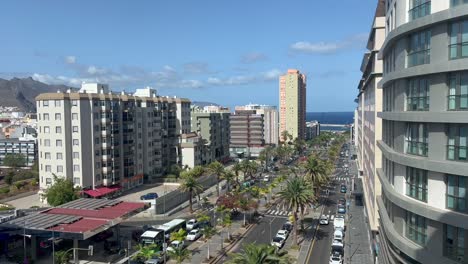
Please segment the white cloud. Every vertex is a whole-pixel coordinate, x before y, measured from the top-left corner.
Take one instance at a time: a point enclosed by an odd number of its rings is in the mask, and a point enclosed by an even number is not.
[[[258,52],[253,52],[245,54],[241,57],[241,62],[247,64],[256,63],[254,62],[264,61],[268,59],[268,58],[265,54]]]
[[[69,55],[71,56],[66,56],[64,59],[65,63],[70,64],[75,64],[76,62],[76,58],[77,57],[73,56]]]
[[[342,50],[351,48],[360,47],[364,47],[365,43],[367,40],[368,34],[360,33],[340,41],[330,42],[315,42],[301,41],[291,44],[290,49],[293,51],[303,53],[330,54],[335,53]]]
[[[263,78],[265,81],[278,80],[279,77],[283,72],[277,69],[272,69],[272,70],[262,73]]]
[[[93,75],[103,75],[107,73],[107,70],[106,69],[97,67],[93,65],[92,65],[88,67],[87,72],[88,74]]]
[[[190,74],[205,74],[210,72],[209,68],[207,63],[201,62],[191,62],[183,65],[183,69],[185,73]]]

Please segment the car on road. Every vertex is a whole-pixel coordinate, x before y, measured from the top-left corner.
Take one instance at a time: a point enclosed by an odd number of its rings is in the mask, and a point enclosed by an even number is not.
[[[319,222],[320,225],[328,225],[329,223],[329,217],[326,215],[321,215]]]
[[[195,229],[191,230],[188,234],[187,233],[186,240],[190,241],[194,241],[200,238],[201,237],[201,233],[199,229]]]
[[[284,246],[285,240],[283,237],[278,237],[278,236],[274,238],[273,239],[271,243],[271,245],[277,247],[279,249],[280,249]]]
[[[159,256],[154,256],[152,257],[150,258],[152,259],[148,259],[148,260],[143,263],[145,264],[163,264],[164,262],[164,260]]]
[[[191,230],[196,228],[198,227],[198,223],[197,219],[192,219],[188,220],[186,224],[186,228],[187,230]]]
[[[341,193],[346,193],[347,191],[347,187],[345,185],[341,185],[340,190]]]
[[[337,228],[343,228],[341,229],[345,230],[345,223],[344,219],[345,220],[343,216],[338,215],[336,216],[335,217],[335,218],[333,222],[335,230]]]
[[[176,240],[174,241],[172,241],[168,248],[165,250],[170,251],[175,251],[175,249],[182,249],[185,245],[184,241],[180,241]]]
[[[337,208],[338,213],[343,214],[347,213],[346,212],[346,207],[343,205],[338,205],[338,210]]]
[[[346,205],[346,199],[345,198],[341,198],[339,199],[337,204],[340,205]]]
[[[140,200],[150,200],[158,198],[158,194],[156,193],[147,193],[145,194],[141,196],[140,195]]]
[[[281,237],[285,239],[285,240],[287,239],[289,235],[289,231],[287,230],[279,230],[276,235],[276,237]]]
[[[264,182],[269,182],[270,180],[270,176],[269,175],[265,175],[263,179]]]
[[[338,252],[333,252],[331,256],[330,257],[330,262],[328,263],[333,264],[341,264],[343,263],[343,259],[340,253]]]
[[[287,221],[287,222],[283,224],[282,229],[282,230],[286,230],[290,232],[291,232],[293,228],[293,224],[289,221]]]
[[[342,250],[344,249],[344,245],[342,241],[337,240],[333,240],[331,247],[332,247],[332,252],[334,251],[339,251],[334,249],[342,249]]]
[[[334,232],[333,239],[338,241],[343,242],[344,234],[343,230],[340,228],[336,228]]]

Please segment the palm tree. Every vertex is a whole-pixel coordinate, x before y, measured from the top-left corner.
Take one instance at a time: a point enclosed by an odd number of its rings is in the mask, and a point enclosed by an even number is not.
[[[225,170],[223,176],[222,174],[222,178],[226,180],[226,187],[228,193],[230,190],[231,183],[233,182],[236,177],[236,175],[231,171]]]
[[[208,165],[207,170],[210,174],[215,174],[217,178],[217,194],[218,198],[220,194],[219,186],[220,180],[222,176],[224,173],[225,168],[224,167],[220,162],[216,161],[214,161]]]
[[[314,201],[314,192],[312,186],[306,181],[300,177],[295,177],[287,181],[286,188],[278,193],[280,203],[287,206],[290,209],[292,209],[293,217],[293,226],[294,240],[294,244],[297,244],[297,227],[298,213],[301,208],[301,211]]]
[[[187,233],[184,229],[180,228],[177,232],[172,232],[170,235],[170,240],[173,241],[184,241],[186,237]]]
[[[240,185],[239,180],[239,172],[242,171],[242,167],[241,163],[238,162],[234,164],[232,168],[232,172],[233,170],[236,176],[236,180],[238,185]]]
[[[64,264],[68,263],[71,257],[71,256],[70,252],[69,252],[62,250],[63,251],[59,251],[55,252],[54,256],[55,260],[55,263],[60,264]]]
[[[245,226],[246,224],[246,213],[250,211],[253,208],[257,208],[257,204],[255,201],[251,200],[246,197],[242,196],[239,196],[238,204],[238,208],[243,212],[244,216],[244,221],[243,219],[244,225]]]
[[[170,258],[175,260],[177,264],[181,264],[184,260],[192,258],[191,257],[191,253],[187,248],[177,247],[172,250],[168,251],[167,252]]]
[[[194,193],[197,194],[203,191],[203,187],[192,174],[193,173],[183,171],[181,174],[182,182],[179,188],[184,192],[188,192],[189,196],[190,212],[193,213],[193,202],[192,198]]]
[[[286,252],[277,252],[277,249],[273,246],[265,244],[257,244],[251,243],[244,245],[241,253],[236,253],[231,255],[231,259],[226,263],[231,264],[284,264],[291,263],[291,259],[287,256]]]
[[[202,176],[205,170],[202,166],[198,165],[197,166],[193,166],[195,167],[190,171],[193,173],[194,177],[198,178],[198,177]]]
[[[137,260],[141,260],[145,261],[150,259],[154,256],[160,254],[160,252],[159,247],[155,244],[146,245],[138,244],[137,247],[137,252],[134,256],[133,259]]]
[[[210,226],[205,226],[202,230],[201,228],[201,232],[206,242],[207,240],[208,242],[207,247],[208,245],[207,256],[208,261],[210,258],[210,248],[209,239],[214,236],[217,232],[216,229]]]
[[[307,159],[303,165],[302,165],[305,171],[305,174],[308,180],[312,183],[315,188],[316,193],[318,188],[318,187],[325,182],[326,182],[328,174],[329,168],[328,170],[329,165],[328,165],[322,160],[315,155],[310,155]]]

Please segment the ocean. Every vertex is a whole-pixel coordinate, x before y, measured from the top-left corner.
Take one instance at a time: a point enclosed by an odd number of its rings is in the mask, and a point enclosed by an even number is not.
[[[325,126],[324,124],[348,125],[353,123],[354,112],[306,112],[306,121],[311,121],[316,120],[321,123],[321,127],[320,127],[322,131],[345,131],[349,129],[348,127],[340,126]]]

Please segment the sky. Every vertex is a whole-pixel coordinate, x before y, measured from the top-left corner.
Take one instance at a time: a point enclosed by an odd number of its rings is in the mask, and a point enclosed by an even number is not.
[[[299,70],[307,76],[307,111],[319,112],[332,111],[352,111],[355,107],[358,81],[361,77],[360,66],[371,27],[377,0],[339,0],[333,1],[311,0],[255,0],[222,1],[218,0],[122,1],[114,0],[88,1],[17,0],[3,2],[0,20],[0,78],[25,77],[30,76],[39,81],[51,84],[63,84],[78,87],[83,81],[109,83],[112,90],[132,92],[137,88],[154,87],[160,95],[185,97],[195,101],[207,101],[230,107],[251,103],[278,105],[278,76],[290,68]]]

